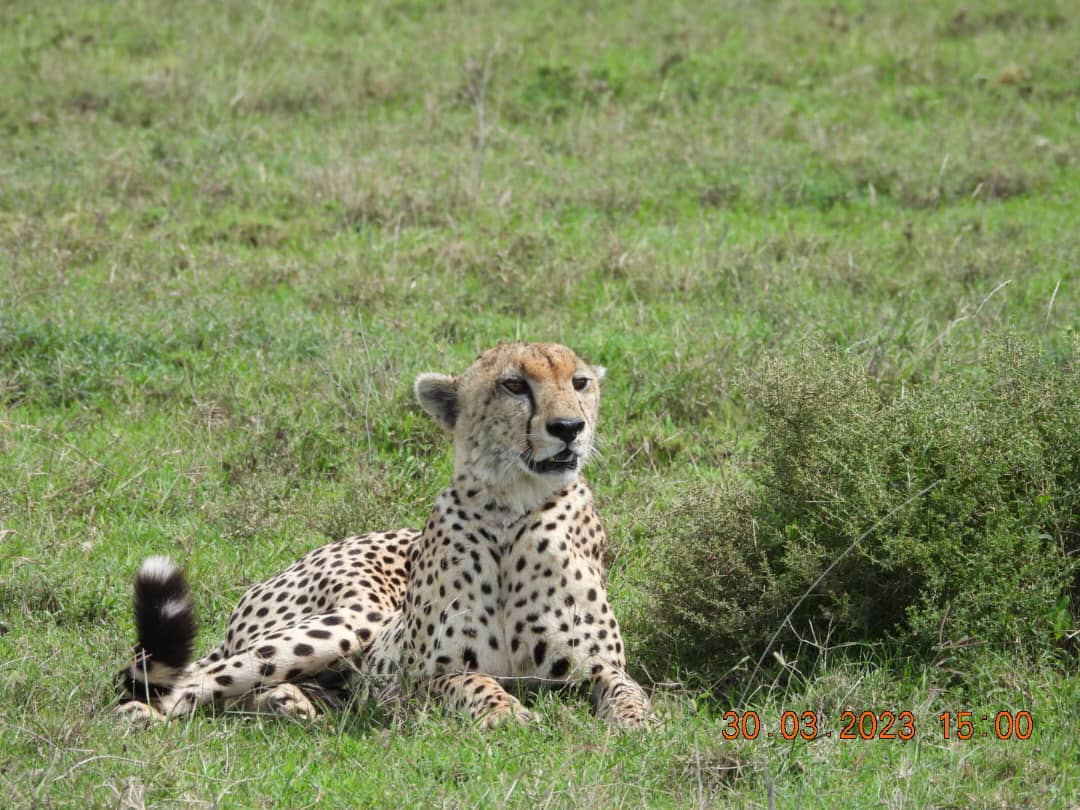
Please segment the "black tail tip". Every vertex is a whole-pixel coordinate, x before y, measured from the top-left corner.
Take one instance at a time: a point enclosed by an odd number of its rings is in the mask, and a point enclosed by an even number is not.
[[[182,667],[190,661],[196,632],[195,618],[189,588],[183,571],[166,557],[152,557],[145,560],[136,574],[134,586],[135,620],[139,647],[149,661],[175,667]]]

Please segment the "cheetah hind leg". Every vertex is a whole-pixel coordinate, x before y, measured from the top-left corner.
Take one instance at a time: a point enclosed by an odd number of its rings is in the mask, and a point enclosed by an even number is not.
[[[314,713],[314,705],[294,684],[314,680],[327,671],[339,666],[344,658],[356,654],[359,649],[354,617],[348,612],[331,612],[311,616],[272,633],[253,637],[246,648],[195,668],[176,684],[169,694],[160,699],[160,709],[167,717],[184,714],[201,705],[233,702],[237,698],[245,708],[306,716]]]
[[[274,714],[306,720],[310,720],[327,711],[343,711],[355,704],[364,691],[360,686],[364,684],[353,661],[340,658],[336,664],[313,677],[297,683],[287,682],[270,687],[262,687],[228,703],[227,708],[262,714]]]

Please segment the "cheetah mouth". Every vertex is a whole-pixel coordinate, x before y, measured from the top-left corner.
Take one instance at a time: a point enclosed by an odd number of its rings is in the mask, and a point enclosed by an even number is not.
[[[543,474],[573,471],[578,467],[579,455],[568,447],[554,455],[539,461],[523,456],[523,460],[527,467],[534,473]]]

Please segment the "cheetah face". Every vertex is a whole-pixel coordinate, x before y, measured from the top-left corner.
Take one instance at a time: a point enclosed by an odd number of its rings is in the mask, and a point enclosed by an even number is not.
[[[599,401],[599,384],[604,369],[588,365],[571,350],[558,344],[502,344],[483,353],[464,373],[456,377],[424,373],[416,381],[416,395],[422,407],[453,433],[455,445],[455,473],[468,474],[497,492],[524,489],[541,499],[573,480],[592,454]]]

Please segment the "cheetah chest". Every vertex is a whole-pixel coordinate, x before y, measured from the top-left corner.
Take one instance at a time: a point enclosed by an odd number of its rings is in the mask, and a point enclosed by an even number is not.
[[[621,660],[622,648],[617,624],[610,610],[603,582],[603,571],[590,543],[578,539],[575,533],[560,532],[558,523],[534,522],[514,544],[500,564],[503,585],[501,618],[513,675],[559,680],[583,677],[594,660]]]
[[[598,556],[603,535],[588,501],[567,498],[504,528],[459,508],[437,510],[425,531],[405,602],[408,641],[405,665],[430,674],[468,670],[506,678],[572,679],[584,675],[597,660],[621,662],[622,647],[617,624],[609,608]]]

